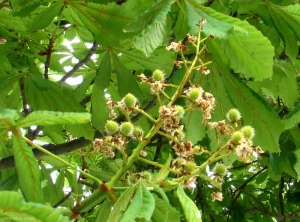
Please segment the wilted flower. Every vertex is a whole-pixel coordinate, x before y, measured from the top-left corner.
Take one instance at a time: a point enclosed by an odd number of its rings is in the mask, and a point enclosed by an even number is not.
[[[212,201],[218,200],[216,201],[223,201],[223,194],[220,192],[213,192],[211,193]]]

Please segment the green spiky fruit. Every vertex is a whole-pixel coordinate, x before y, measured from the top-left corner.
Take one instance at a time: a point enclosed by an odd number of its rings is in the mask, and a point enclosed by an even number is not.
[[[194,154],[197,155],[201,155],[203,152],[202,148],[200,146],[196,145],[197,146],[194,146],[193,150],[194,148]]]
[[[232,123],[239,121],[241,119],[241,115],[239,111],[240,110],[234,109],[233,109],[229,110],[229,111],[226,116],[227,116],[227,119]]]
[[[249,126],[246,126],[241,129],[241,130],[245,138],[250,140],[253,139],[254,135],[255,135],[255,131],[253,127]]]
[[[188,161],[184,167],[184,170],[187,172],[192,172],[194,169],[195,171],[196,165],[194,162]]]
[[[175,104],[175,109],[177,112],[176,116],[179,116],[177,117],[182,118],[185,112],[184,108],[182,106],[176,105]]]
[[[117,122],[110,120],[108,120],[105,125],[105,129],[108,134],[116,134],[114,133],[118,132],[119,128],[119,126]]]
[[[200,90],[197,88],[191,88],[190,91],[189,98],[191,101],[195,101],[199,98],[200,94]]]
[[[165,80],[165,76],[163,72],[161,70],[157,69],[153,72],[152,79],[155,81],[164,81]]]
[[[129,93],[124,97],[124,103],[127,108],[131,108],[135,106],[137,101],[137,99],[133,94]]]
[[[122,123],[120,127],[120,131],[123,135],[128,136],[130,136],[132,134],[134,127],[132,123],[128,122],[123,122],[125,123]]]
[[[233,144],[237,144],[235,145],[240,144],[238,143],[242,140],[243,136],[243,133],[240,131],[236,131],[232,134],[231,138],[231,142],[232,140]]]
[[[214,168],[213,170],[214,174],[221,176],[225,176],[227,173],[227,167],[223,164],[217,164]]]

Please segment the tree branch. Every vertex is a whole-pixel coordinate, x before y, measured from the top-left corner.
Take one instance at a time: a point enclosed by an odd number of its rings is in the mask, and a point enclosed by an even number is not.
[[[71,70],[64,76],[62,78],[59,82],[63,82],[64,81],[70,77],[82,66],[90,60],[92,55],[93,55],[96,50],[98,46],[98,45],[95,41],[89,51],[85,58],[77,63],[73,68],[72,70]]]
[[[61,144],[56,145],[52,144],[49,144],[42,146],[46,149],[56,155],[60,155],[82,148],[91,144],[92,142],[89,140],[83,138],[79,138],[79,139],[72,140],[72,141]],[[0,160],[0,170],[2,170],[16,166],[15,165],[14,156],[9,156]],[[37,158],[39,158],[46,155],[44,153],[36,149],[33,149],[34,156]]]

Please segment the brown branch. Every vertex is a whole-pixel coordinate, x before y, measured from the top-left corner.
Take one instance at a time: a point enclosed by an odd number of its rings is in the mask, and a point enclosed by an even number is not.
[[[79,139],[72,140],[72,141],[61,144],[56,145],[52,144],[49,144],[42,146],[46,149],[56,155],[60,155],[82,148],[91,144],[91,141],[83,138],[79,138]],[[14,156],[9,156],[0,160],[0,170],[2,170],[16,166],[15,165]],[[33,149],[34,156],[37,158],[39,158],[46,155],[44,153],[36,149]]]
[[[63,198],[57,203],[53,206],[53,208],[57,208],[58,207],[63,203],[70,197],[74,190],[72,188],[71,191]]]
[[[78,69],[89,61],[96,50],[98,46],[99,45],[95,42],[94,42],[88,53],[84,59],[79,61],[73,68],[72,70],[71,70],[64,76],[62,78],[59,82],[63,82],[64,81],[73,75]]]
[[[46,52],[46,57],[47,55],[46,59],[44,73],[44,78],[47,79],[49,78],[48,73],[48,72],[50,65],[51,57],[53,50],[54,42],[56,38],[55,36],[52,36],[49,42],[48,47],[45,52]]]
[[[235,203],[241,194],[243,192],[247,192],[243,189],[247,186],[247,184],[250,182],[259,174],[268,168],[266,166],[264,167],[260,170],[247,179],[242,185],[235,190],[233,194],[234,196],[234,198],[230,207],[229,210],[227,218],[227,222],[228,221],[230,213],[231,213],[232,209],[235,204]]]

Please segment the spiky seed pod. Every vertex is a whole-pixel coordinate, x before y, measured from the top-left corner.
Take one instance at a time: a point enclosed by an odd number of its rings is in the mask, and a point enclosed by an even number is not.
[[[232,108],[234,109],[229,110],[229,111],[226,116],[227,116],[227,119],[232,123],[234,123],[240,120],[241,119],[241,115],[239,111],[239,110]]]
[[[118,132],[119,128],[119,126],[117,122],[110,120],[108,120],[105,125],[105,129],[108,134],[116,134],[114,133]]]
[[[243,133],[240,131],[236,131],[232,134],[231,139],[232,143],[236,145],[240,143],[240,142],[243,138]]]
[[[255,135],[255,131],[253,127],[249,126],[246,126],[241,129],[241,130],[243,134],[246,139],[252,140]]]
[[[152,176],[151,172],[147,171],[144,171],[140,173],[140,177],[147,180],[151,180],[152,178]]]
[[[196,145],[195,147],[194,145],[193,151],[194,149],[194,154],[197,155],[201,155],[203,152],[202,148],[200,146]]]
[[[122,123],[120,127],[120,131],[123,135],[127,136],[131,136],[134,128],[133,124],[129,122],[126,122]]]
[[[188,161],[184,167],[184,170],[187,172],[191,172],[196,168],[196,164],[194,162]]]
[[[184,116],[185,112],[185,111],[183,107],[179,105],[175,105],[175,109],[177,112],[176,116],[180,118],[182,118]]]
[[[195,87],[196,88],[191,88],[189,94],[189,98],[191,101],[195,101],[199,98],[200,94],[200,90],[199,89]]]
[[[137,99],[133,94],[129,93],[124,97],[124,103],[127,108],[131,108],[135,106],[137,101]]]
[[[227,167],[223,164],[217,164],[214,168],[213,170],[214,174],[218,175],[219,176],[225,176],[227,173]]]
[[[160,81],[160,82],[165,80],[165,75],[161,70],[157,69],[153,72],[153,73],[152,77],[153,81]]]

